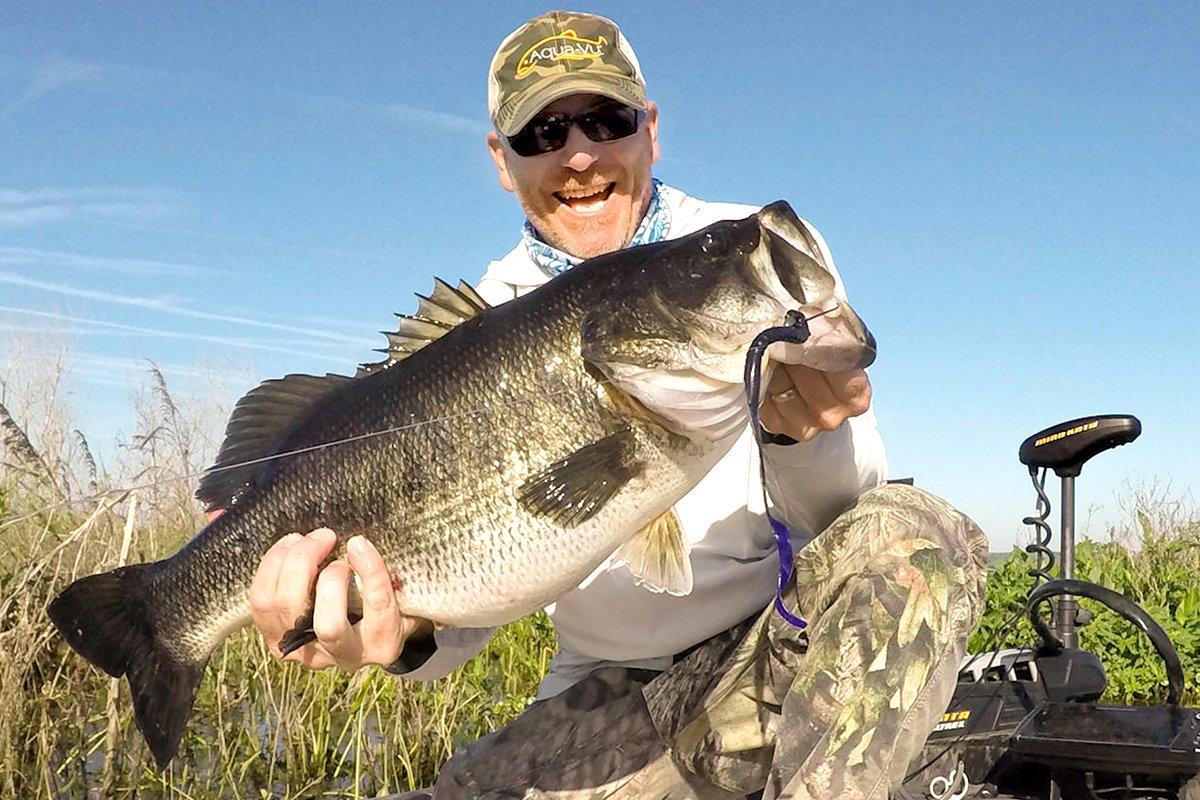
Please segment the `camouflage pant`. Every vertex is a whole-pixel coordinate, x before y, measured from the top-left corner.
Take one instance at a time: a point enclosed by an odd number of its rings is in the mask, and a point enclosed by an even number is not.
[[[882,798],[899,784],[952,695],[967,638],[982,610],[987,552],[986,538],[974,523],[942,501],[910,486],[889,485],[868,492],[797,556],[793,583],[784,594],[790,608],[810,622],[804,633],[791,626],[771,609],[707,641],[660,675],[615,667],[598,671],[560,695],[538,703],[505,728],[463,749],[443,768],[434,793],[436,798],[730,798],[765,789],[765,798]]]

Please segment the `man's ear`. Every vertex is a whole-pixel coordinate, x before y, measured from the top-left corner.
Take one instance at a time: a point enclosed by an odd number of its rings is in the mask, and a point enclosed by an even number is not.
[[[657,104],[653,102],[647,102],[646,107],[646,118],[644,124],[651,141],[652,151],[652,164],[656,164],[660,156],[660,150],[658,136],[658,132],[659,110]]]
[[[488,132],[486,139],[489,153],[497,170],[499,183],[507,192],[515,192],[515,185],[509,172],[507,162],[507,154],[498,133],[494,130]]]

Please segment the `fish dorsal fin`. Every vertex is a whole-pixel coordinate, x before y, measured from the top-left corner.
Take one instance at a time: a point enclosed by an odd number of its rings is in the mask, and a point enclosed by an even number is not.
[[[323,377],[293,373],[281,379],[268,380],[249,392],[237,402],[226,428],[225,437],[214,465],[208,469],[201,479],[196,496],[209,510],[229,507],[249,487],[261,484],[263,477],[273,469],[275,462],[260,460],[276,454],[287,439],[313,412],[322,402],[345,386],[352,379],[341,375],[329,374]]]
[[[383,332],[388,341],[388,346],[378,351],[386,354],[383,361],[361,365],[357,376],[372,373],[391,366],[444,335],[455,327],[488,307],[488,303],[471,287],[462,280],[456,288],[435,277],[434,288],[429,296],[418,294],[418,310],[412,315],[398,315],[398,324],[396,332]]]
[[[631,429],[624,428],[584,447],[550,464],[526,480],[517,490],[517,500],[527,511],[544,517],[565,528],[578,526],[597,514],[627,482],[641,471],[642,465],[637,459],[635,437]]]
[[[688,595],[694,586],[690,560],[690,545],[685,537],[674,509],[670,509],[643,527],[641,532],[618,549],[613,560],[613,566],[626,566],[640,584],[653,592],[664,592],[677,596]]]

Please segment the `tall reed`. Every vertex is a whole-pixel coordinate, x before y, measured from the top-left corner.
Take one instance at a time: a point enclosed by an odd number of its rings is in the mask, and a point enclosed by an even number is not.
[[[71,580],[128,562],[150,561],[171,552],[201,524],[200,510],[190,498],[195,484],[176,477],[194,474],[211,460],[219,427],[203,420],[223,420],[227,409],[174,396],[159,369],[148,364],[147,383],[135,394],[134,425],[111,472],[97,466],[86,439],[72,427],[62,398],[64,358],[52,360],[45,375],[24,365],[0,369],[0,597],[0,797],[278,798],[369,797],[428,784],[455,748],[508,722],[526,707],[556,645],[549,623],[542,614],[502,628],[485,651],[448,677],[428,684],[407,683],[374,668],[355,673],[313,672],[272,660],[255,632],[237,632],[211,657],[179,755],[167,771],[158,774],[132,721],[127,683],[113,681],[69,650],[56,634],[44,613],[49,600]],[[1112,543],[1082,542],[1078,552],[1079,573],[1130,595],[1158,617],[1179,648],[1189,675],[1190,702],[1200,700],[1200,522],[1193,510],[1158,491],[1132,493],[1127,525],[1113,530]],[[1101,655],[1109,671],[1111,700],[1150,702],[1161,696],[1164,677],[1150,646],[1113,615],[1101,612],[1082,632],[1083,645]],[[1016,550],[989,579],[988,609],[972,641],[973,649],[1033,643],[1029,626],[1005,624],[1029,588],[1029,557]],[[135,492],[117,490],[135,484],[144,486]]]
[[[258,635],[246,630],[232,636],[210,661],[178,756],[166,773],[157,773],[132,719],[127,683],[113,681],[69,650],[56,634],[44,611],[51,598],[74,578],[169,554],[202,524],[201,510],[191,498],[196,474],[211,460],[226,410],[203,398],[178,398],[157,366],[147,364],[146,383],[134,392],[133,430],[121,441],[113,472],[98,468],[86,439],[71,427],[61,388],[68,359],[61,353],[40,361],[20,352],[0,372],[0,464],[0,698],[0,797],[347,797],[368,797],[427,784],[454,748],[502,725],[525,708],[554,649],[553,635],[545,618],[536,617],[502,629],[485,652],[449,677],[429,684],[406,683],[374,668],[354,674],[314,672],[272,660]],[[111,490],[138,484],[136,493]]]

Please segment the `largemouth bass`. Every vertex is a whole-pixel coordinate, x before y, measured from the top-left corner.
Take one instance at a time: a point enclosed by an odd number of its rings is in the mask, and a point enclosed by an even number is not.
[[[650,590],[683,594],[692,588],[687,546],[671,508],[727,451],[747,422],[742,375],[747,347],[758,332],[781,323],[792,308],[814,318],[808,343],[782,349],[772,357],[829,370],[861,369],[874,359],[875,341],[849,306],[834,296],[835,281],[808,229],[782,201],[744,220],[721,222],[684,238],[616,252],[587,261],[527,295],[492,309],[468,287],[441,283],[413,317],[402,317],[384,362],[365,366],[356,377],[292,375],[264,383],[243,397],[232,413],[216,464],[202,478],[197,496],[211,508],[227,509],[171,557],[128,567],[74,581],[50,605],[49,614],[69,645],[113,677],[128,677],[138,725],[161,768],[175,755],[208,655],[249,618],[248,587],[263,554],[280,536],[321,527],[367,535],[402,582],[397,595],[402,612],[449,626],[492,626],[532,613],[574,587],[615,552],[610,568],[628,569]],[[291,649],[315,638],[302,620],[287,638]]]

